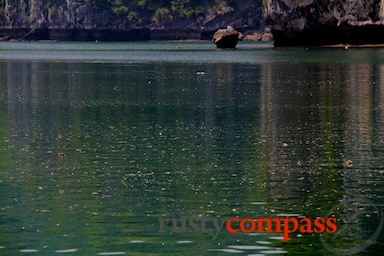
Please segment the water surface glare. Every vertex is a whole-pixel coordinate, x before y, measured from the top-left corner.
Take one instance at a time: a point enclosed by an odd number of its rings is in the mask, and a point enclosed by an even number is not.
[[[216,50],[213,44],[204,42],[88,43],[18,43],[0,42],[0,255],[34,254],[109,255],[221,255],[233,254],[254,255],[380,255],[384,253],[383,217],[384,185],[384,49],[309,49],[299,48],[273,49],[266,43],[240,43],[237,50]],[[221,224],[230,218],[326,218],[337,217],[338,233],[321,235],[314,232],[292,232],[290,241],[283,241],[283,234],[271,232],[228,233],[224,223],[219,230],[212,219]],[[203,228],[202,217],[209,219]],[[163,232],[160,226],[160,220],[164,220]]]

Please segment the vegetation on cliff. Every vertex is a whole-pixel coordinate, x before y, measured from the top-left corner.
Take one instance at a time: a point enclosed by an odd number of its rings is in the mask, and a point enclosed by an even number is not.
[[[75,18],[80,19],[92,12],[91,18],[97,20],[100,15],[108,19],[108,22],[117,23],[123,23],[128,26],[146,26],[150,25],[159,26],[172,25],[176,26],[181,21],[184,28],[186,21],[194,24],[201,24],[205,21],[209,20],[216,16],[236,11],[245,7],[249,9],[249,13],[254,13],[260,10],[261,0],[243,0],[239,1],[231,0],[130,0],[71,0],[73,1],[57,0],[31,1],[25,0],[9,0],[0,2],[0,15],[2,20],[0,26],[10,23],[14,24],[15,18],[17,23],[32,22],[33,17],[38,17],[46,23],[62,18],[70,19],[70,16],[81,16]],[[246,19],[250,17],[243,17]]]
[[[147,38],[152,38],[155,34],[147,30],[172,30],[174,34],[168,38],[199,38],[201,33],[213,33],[218,29],[229,25],[235,28],[258,29],[262,24],[261,0],[147,0],[45,0],[41,1],[33,0],[9,0],[1,2],[0,10],[0,37],[15,38],[22,37],[31,30],[35,30],[34,36],[28,38],[36,39],[37,38],[65,40],[107,40],[114,33],[124,33],[131,31],[131,35],[119,36],[109,40],[128,40],[133,37],[139,40]],[[175,31],[184,31],[182,36]],[[194,30],[193,35],[185,33]],[[103,31],[104,35],[102,37],[99,31]]]
[[[158,25],[164,25],[178,20],[179,19],[191,19],[197,23],[201,23],[205,17],[205,7],[210,6],[214,12],[218,14],[230,11],[232,11],[235,4],[235,0],[222,1],[224,0],[162,0],[158,1],[150,0],[138,0],[134,1],[124,0],[95,0],[94,3],[98,6],[102,8],[111,10],[116,15],[125,18],[125,22],[141,25],[147,23],[154,22]],[[92,2],[92,0],[88,0],[87,2]],[[255,2],[259,2],[259,0],[255,0]]]

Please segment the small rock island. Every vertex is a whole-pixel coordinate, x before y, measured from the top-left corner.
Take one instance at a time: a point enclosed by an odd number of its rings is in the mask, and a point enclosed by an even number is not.
[[[226,26],[228,27],[225,29],[219,29],[213,36],[212,42],[216,44],[217,48],[235,48],[242,35],[237,31],[230,26]]]

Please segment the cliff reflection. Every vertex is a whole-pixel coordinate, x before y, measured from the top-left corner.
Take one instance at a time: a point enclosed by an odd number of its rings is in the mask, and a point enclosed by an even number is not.
[[[215,217],[252,216],[295,214],[313,218],[319,216],[325,217],[334,206],[354,199],[369,200],[379,205],[383,197],[383,103],[384,69],[381,65],[347,65],[262,63],[253,65],[235,64],[175,64],[170,63],[124,64],[29,62],[14,62],[1,63],[2,92],[1,96],[2,136],[10,138],[2,146],[8,153],[7,172],[2,172],[2,181],[15,182],[17,188],[6,193],[17,193],[20,204],[17,209],[11,207],[4,213],[8,216],[17,215],[7,227],[10,231],[16,221],[33,228],[36,223],[42,223],[48,230],[46,236],[58,238],[67,233],[66,242],[76,247],[109,248],[112,240],[122,245],[120,250],[125,251],[127,238],[153,243],[160,238],[157,234],[157,219],[166,217],[185,218],[202,214]],[[353,230],[364,238],[363,223],[368,223],[363,215],[355,215]],[[205,246],[193,248],[195,254],[204,254],[214,241],[206,241]],[[288,251],[298,252],[293,243],[284,245]],[[226,234],[231,246],[238,237]],[[81,244],[82,237],[95,237],[86,241],[87,245]],[[150,252],[154,248],[140,248],[141,252]],[[247,235],[246,241],[253,243],[255,238]],[[196,239],[195,233],[182,239]],[[45,223],[47,212],[52,223]],[[34,241],[33,234],[23,240]],[[27,214],[32,209],[36,213],[31,217]],[[110,239],[104,239],[106,234],[114,234]],[[5,201],[14,203],[9,195]],[[3,239],[13,242],[10,235]],[[73,231],[82,229],[81,235]],[[170,240],[176,237],[161,238]]]
[[[266,64],[262,65],[261,102],[261,129],[268,153],[265,169],[268,174],[268,196],[273,203],[270,207],[282,213],[303,215],[314,218],[319,216],[324,217],[331,214],[330,209],[339,217],[339,228],[349,232],[338,233],[338,242],[332,242],[341,248],[347,243],[339,240],[347,239],[351,245],[366,240],[376,231],[378,221],[382,218],[373,204],[381,205],[384,194],[382,189],[383,137],[383,110],[382,99],[384,84],[382,66],[357,64],[353,65],[285,65]],[[366,203],[371,202],[371,207]],[[344,209],[347,204],[348,210]]]
[[[263,196],[254,186],[255,159],[253,154],[258,135],[254,126],[258,126],[259,87],[254,85],[260,78],[259,72],[249,67],[218,65],[213,66],[162,64],[125,65],[109,64],[54,63],[28,62],[9,62],[3,67],[7,71],[8,111],[11,127],[10,133],[13,155],[13,165],[16,170],[15,176],[23,185],[29,198],[36,193],[32,190],[51,179],[56,182],[45,184],[56,191],[78,191],[85,198],[94,198],[89,202],[95,212],[101,211],[97,198],[91,195],[95,193],[114,195],[113,199],[127,201],[116,206],[122,212],[134,212],[138,215],[145,213],[156,212],[154,218],[159,215],[174,214],[187,217],[199,214],[229,215],[244,200],[243,212],[249,211],[249,202],[257,200],[262,201]],[[64,201],[54,200],[56,207],[61,208]],[[218,198],[218,208],[212,204],[212,198]],[[46,194],[44,200],[52,199],[56,196]],[[205,74],[196,74],[203,69]],[[58,157],[62,153],[65,157]]]

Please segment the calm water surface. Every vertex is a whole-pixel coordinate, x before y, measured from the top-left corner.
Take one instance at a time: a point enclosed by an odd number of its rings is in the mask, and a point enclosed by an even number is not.
[[[239,43],[237,50],[217,50],[212,43],[171,42],[167,43],[3,43],[0,49],[0,255],[121,255],[331,255],[335,254],[380,255],[384,254],[384,237],[382,209],[384,200],[384,49],[274,49],[263,43]],[[204,232],[189,225],[189,219],[214,218],[221,221],[230,218],[287,218],[337,217],[337,234],[291,233],[291,241],[283,241],[282,233],[228,233],[224,227],[217,233],[213,222],[207,222]],[[164,225],[161,233],[160,219],[177,219],[177,231],[170,221]],[[187,220],[187,229],[183,231],[182,218]]]

